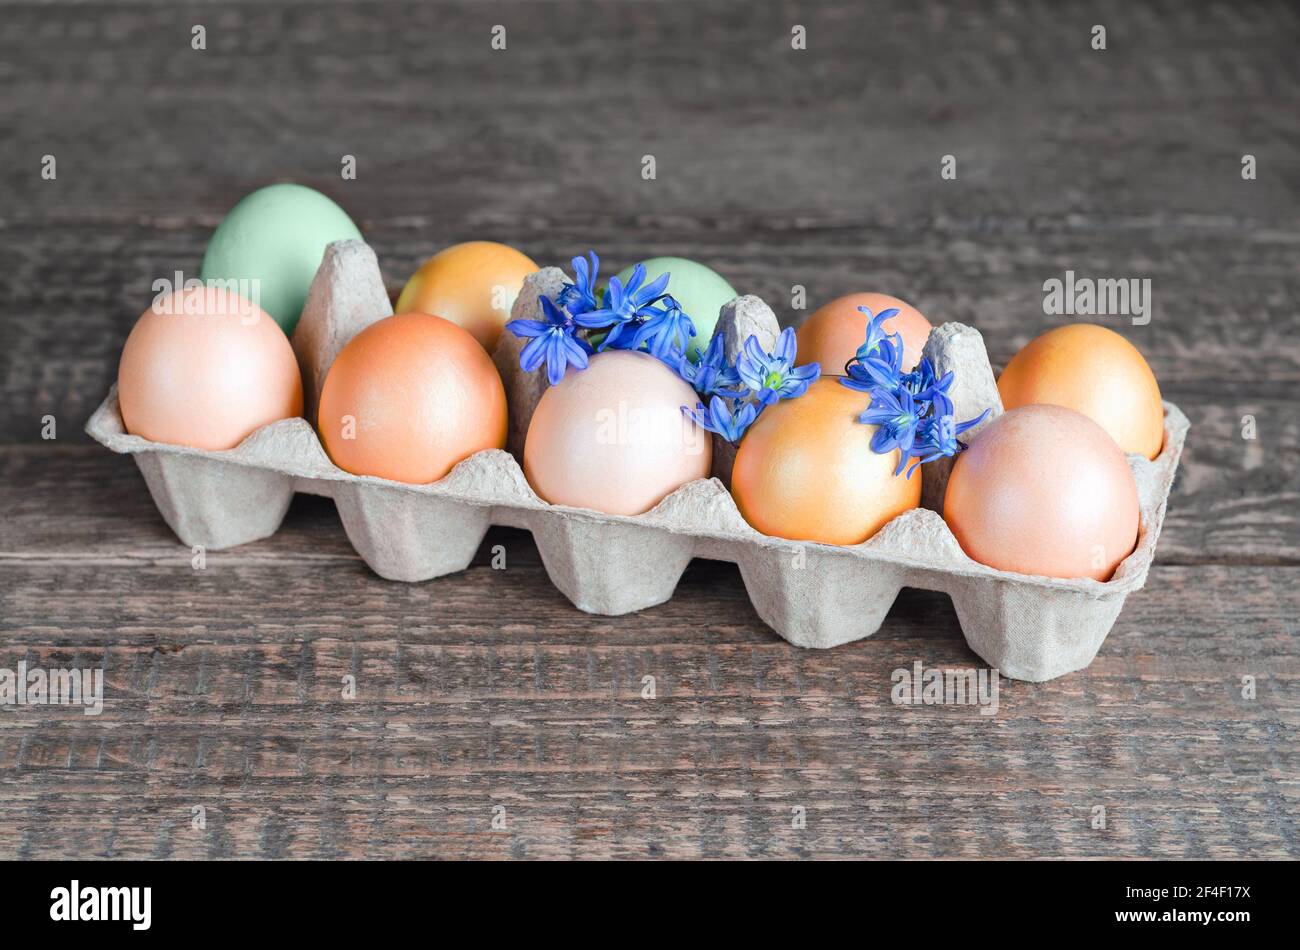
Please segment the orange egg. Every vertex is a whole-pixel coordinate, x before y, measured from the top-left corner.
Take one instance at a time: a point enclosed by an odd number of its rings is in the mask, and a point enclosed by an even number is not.
[[[1054,405],[1035,404],[1012,410],[990,422],[955,460],[946,491],[942,513],[962,549],[974,560],[1001,570],[1055,577],[1090,577],[1104,582],[1134,549],[1139,525],[1139,504],[1136,483],[1124,455],[1101,427],[1081,413]]]
[[[1103,326],[1081,323],[1059,327],[1038,336],[1018,352],[1008,364],[996,383],[1006,410],[1036,403],[1048,403],[1073,409],[1096,421],[1125,452],[1132,452],[1154,460],[1163,445],[1163,409],[1158,382],[1140,352],[1121,335]]]
[[[857,422],[870,397],[842,386],[835,377],[822,377],[803,396],[770,405],[741,439],[732,475],[732,493],[742,516],[764,535],[850,546],[866,540],[897,515],[919,505],[922,471],[916,470],[910,478],[893,474],[899,460],[898,449],[879,455],[869,446],[876,427]]]
[[[418,484],[433,482],[443,477],[458,463],[481,450],[505,447],[507,410],[503,384],[491,359],[467,331],[445,319],[421,313],[408,313],[384,318],[361,331],[344,347],[329,370],[321,394],[318,424],[324,447],[336,465],[349,472]]]
[[[866,305],[874,315],[890,308],[898,308],[900,312],[884,322],[883,327],[889,333],[900,333],[904,347],[903,371],[911,371],[920,360],[932,326],[920,312],[900,299],[877,293],[855,293],[831,301],[814,312],[797,330],[799,363],[819,362],[824,373],[843,375],[846,363],[852,359],[865,340],[868,317],[856,308]]]
[[[152,441],[212,450],[232,449],[260,427],[280,419],[299,416],[303,406],[301,378],[293,350],[283,331],[269,315],[246,299],[221,287],[195,286],[162,298],[142,314],[126,341],[119,364],[118,399],[126,431]]]
[[[407,282],[399,297],[396,308],[398,313],[417,311],[442,317],[468,330],[489,353],[494,348],[526,276],[537,271],[538,267],[529,257],[506,245],[484,241],[472,241],[451,246],[428,259]]]

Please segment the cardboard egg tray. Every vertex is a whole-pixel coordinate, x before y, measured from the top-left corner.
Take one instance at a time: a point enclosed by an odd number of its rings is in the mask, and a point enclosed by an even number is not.
[[[1139,490],[1141,518],[1137,546],[1108,582],[1020,575],[987,567],[966,557],[939,513],[951,461],[924,466],[922,507],[902,514],[861,545],[844,547],[782,540],[760,534],[745,522],[725,485],[735,452],[715,441],[714,477],[685,484],[644,515],[618,516],[547,504],[532,491],[517,461],[533,408],[546,386],[544,373],[524,374],[518,369],[519,340],[505,332],[494,356],[505,382],[510,408],[509,451],[485,450],[464,461],[436,484],[412,485],[350,474],[332,465],[307,418],[281,420],[257,430],[235,449],[213,452],[149,441],[125,432],[114,388],[86,425],[88,434],[115,452],[133,454],[162,516],[184,544],[218,550],[255,541],[276,532],[296,491],[333,498],[349,540],[371,569],[384,578],[415,583],[462,570],[472,561],[490,524],[512,526],[532,532],[550,579],[579,609],[617,616],[668,601],[692,557],[735,561],[756,611],[781,637],[798,646],[828,648],[869,636],[878,629],[902,586],[949,593],[969,647],[1010,678],[1041,682],[1085,667],[1092,661],[1130,592],[1145,584],[1188,425],[1178,408],[1165,402],[1165,443],[1156,460],[1128,456]],[[324,375],[341,348],[361,328],[392,313],[375,255],[362,241],[330,244],[292,340],[303,372],[306,415],[313,419]],[[1002,409],[982,339],[972,328],[950,322],[933,330],[925,350],[939,373],[957,371],[952,394],[958,420]],[[718,323],[730,358],[751,332],[770,348],[779,328],[771,310],[757,297],[741,297],[724,307]],[[546,268],[528,278],[514,306],[514,318],[538,319],[537,294],[557,292],[564,276],[557,268]]]

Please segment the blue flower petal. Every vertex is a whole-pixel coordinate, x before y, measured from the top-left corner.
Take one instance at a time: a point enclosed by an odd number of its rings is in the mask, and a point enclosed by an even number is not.
[[[533,372],[538,368],[546,357],[547,350],[545,337],[536,337],[523,348],[520,355],[520,365],[522,370],[526,372]]]

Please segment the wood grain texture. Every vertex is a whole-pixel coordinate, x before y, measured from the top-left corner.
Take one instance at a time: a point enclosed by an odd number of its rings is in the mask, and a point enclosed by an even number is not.
[[[1,667],[104,667],[109,705],[99,718],[68,709],[0,709],[0,853],[50,856],[46,832],[76,818],[86,835],[54,846],[56,854],[147,857],[518,856],[1296,856],[1297,618],[1300,612],[1300,566],[1189,563],[1155,567],[1145,590],[1132,595],[1098,658],[1087,671],[1039,686],[1003,681],[995,718],[966,707],[897,707],[890,703],[891,672],[902,667],[975,665],[946,595],[905,590],[876,636],[832,651],[802,651],[780,641],[754,614],[734,565],[695,561],[669,604],[620,619],[581,614],[550,586],[528,533],[494,528],[468,572],[420,585],[381,581],[354,556],[328,500],[300,497],[275,538],[208,557],[201,572],[156,516],[131,462],[89,449],[5,448],[8,510],[0,569],[3,575]],[[198,834],[189,825],[192,806],[207,808],[210,826]],[[491,831],[493,806],[506,807],[507,833]],[[1107,831],[1090,828],[1093,806],[1107,807]],[[1242,676],[1257,677],[1258,697],[1241,699]],[[357,699],[341,697],[346,675],[357,677]],[[789,826],[794,806],[807,811],[807,828]],[[495,545],[506,550],[506,570],[490,567]],[[656,698],[641,698],[645,675],[655,676]]]
[[[1098,658],[1086,672],[1038,686],[1004,681],[995,718],[964,708],[891,706],[889,672],[900,667],[974,664],[943,596],[907,591],[875,638],[829,652],[807,653],[781,642],[753,618],[734,567],[693,565],[673,603],[618,620],[581,615],[552,593],[526,539],[502,533],[512,561],[505,572],[480,564],[448,584],[393,585],[346,564],[306,575],[297,564],[129,564],[62,564],[64,593],[41,597],[45,565],[8,569],[26,595],[7,605],[18,630],[0,653],[4,666],[104,666],[110,704],[99,718],[68,710],[6,716],[1,742],[0,850],[22,856],[89,848],[106,856],[448,856],[466,853],[540,856],[733,855],[1296,855],[1295,690],[1300,671],[1293,648],[1297,568],[1157,567],[1147,590],[1133,596]],[[81,813],[78,837],[53,846],[41,833]],[[191,806],[203,804],[216,828],[199,835],[188,828]],[[492,807],[505,805],[508,833],[491,832]],[[1259,677],[1258,698],[1240,699],[1241,676]],[[1092,806],[1109,811],[1107,831],[1091,830]],[[807,829],[790,827],[793,806],[807,809]],[[357,699],[340,696],[345,675],[357,677]],[[640,698],[645,675],[656,677],[656,699]]]
[[[947,12],[915,4],[692,2],[295,3],[0,4],[0,648],[0,665],[104,667],[106,711],[0,706],[0,857],[1297,857],[1300,567],[1300,319],[1299,12],[1294,4],[1003,3]],[[1134,341],[1193,425],[1154,567],[1088,670],[1041,685],[1002,681],[996,717],[965,707],[895,707],[889,677],[896,668],[975,665],[947,596],[905,589],[876,636],[830,651],[798,651],[756,617],[734,565],[694,561],[669,604],[619,619],[579,613],[549,583],[528,533],[493,528],[469,571],[422,585],[374,577],[350,548],[330,501],[299,497],[274,538],[208,557],[200,572],[157,515],[133,463],[89,444],[80,429],[113,380],[121,344],[159,276],[196,272],[207,237],[226,209],[255,185],[289,178],[325,189],[355,214],[395,287],[435,248],[472,237],[507,241],[547,264],[596,247],[612,267],[663,252],[702,259],[797,323],[791,287],[806,287],[808,306],[868,287],[900,293],[932,318],[977,326],[996,366],[1061,317],[1044,315],[1042,281],[1064,274],[1152,279],[1152,322],[1097,317]],[[1108,26],[1108,50],[1088,48],[1093,23]],[[341,155],[357,156],[357,181],[338,179]],[[208,50],[189,48],[192,24],[208,27]],[[792,24],[807,26],[808,50],[790,50]],[[492,25],[507,26],[507,51],[489,49]],[[1244,153],[1258,156],[1258,180],[1240,179]],[[939,179],[942,155],[957,157],[957,181]],[[58,158],[57,180],[40,180],[42,155]],[[658,179],[639,179],[642,155],[656,156]],[[58,440],[40,439],[45,415],[57,419]],[[505,547],[507,569],[491,569],[492,546]],[[1242,698],[1242,676],[1257,678],[1257,698]]]

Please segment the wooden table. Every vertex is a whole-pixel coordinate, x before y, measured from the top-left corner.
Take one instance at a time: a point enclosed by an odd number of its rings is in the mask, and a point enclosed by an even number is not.
[[[0,329],[0,665],[105,667],[107,708],[96,718],[73,708],[0,706],[0,857],[683,857],[900,856],[1296,857],[1300,580],[1300,319],[1299,15],[1295,4],[1005,4],[941,15],[904,1],[869,11],[844,3],[570,3],[5,5],[0,11]],[[80,429],[111,383],[122,342],[160,275],[195,274],[211,227],[243,192],[281,178],[322,187],[353,211],[395,287],[435,248],[471,237],[506,241],[549,264],[594,247],[614,266],[664,252],[703,260],[795,322],[790,287],[804,285],[811,305],[857,289],[894,291],[932,317],[976,325],[998,367],[1032,336],[1067,319],[1043,314],[1043,281],[1065,274],[1152,279],[1154,318],[1098,317],[1137,344],[1193,425],[1154,567],[1088,670],[1039,685],[1002,681],[1000,713],[890,704],[890,671],[913,664],[975,666],[946,595],[905,590],[876,636],[824,653],[781,642],[753,613],[734,565],[695,561],[670,604],[618,619],[581,614],[550,585],[527,533],[494,528],[470,570],[426,584],[385,583],[356,558],[328,501],[300,496],[276,537],[209,556],[201,572],[161,521],[132,462],[89,443]],[[357,180],[339,178],[343,155],[356,156]],[[1107,26],[1107,49],[1092,50],[1093,24]],[[191,49],[192,25],[206,26],[206,50]],[[1242,180],[1242,155],[1256,156],[1257,179]],[[940,178],[943,155],[955,156],[957,180]],[[504,572],[489,565],[494,544],[508,551]],[[793,26],[806,27],[807,50],[791,49]],[[491,49],[493,26],[506,26],[507,49]],[[57,179],[40,177],[45,154],[56,156]],[[655,155],[657,179],[640,178],[645,154]]]

